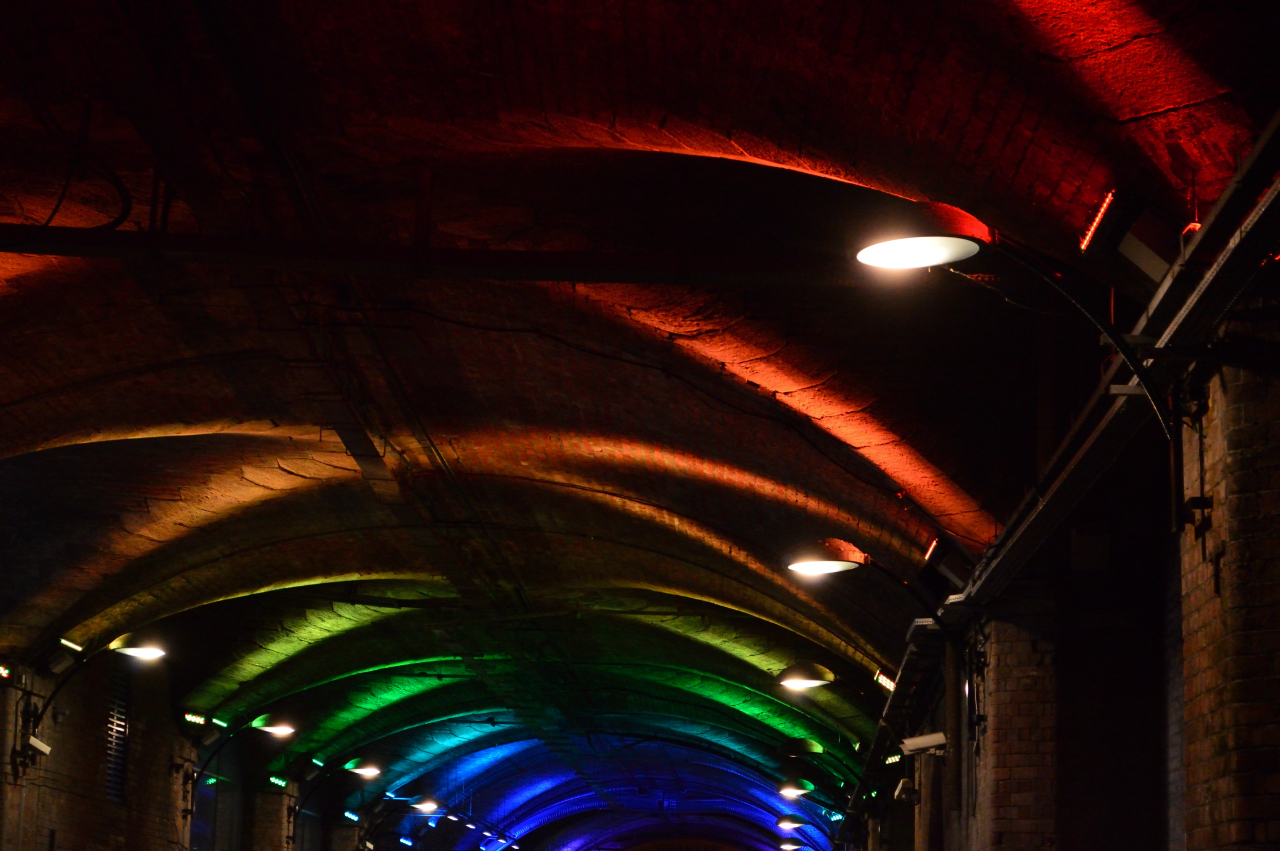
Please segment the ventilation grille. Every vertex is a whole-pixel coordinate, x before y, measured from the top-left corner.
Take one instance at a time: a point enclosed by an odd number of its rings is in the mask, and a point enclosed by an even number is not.
[[[112,667],[107,713],[106,794],[112,800],[123,804],[125,798],[128,733],[129,685],[128,671],[120,664]]]

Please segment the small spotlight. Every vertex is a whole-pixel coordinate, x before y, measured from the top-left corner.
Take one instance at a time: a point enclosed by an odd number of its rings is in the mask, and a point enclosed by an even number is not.
[[[293,727],[284,721],[269,714],[265,714],[256,718],[252,721],[250,726],[268,733],[274,736],[281,737],[292,735],[295,731]]]
[[[129,633],[110,643],[109,648],[119,653],[146,661],[153,661],[166,655],[166,651],[153,643],[144,642],[139,640]]]
[[[828,685],[835,681],[835,674],[823,666],[812,663],[797,663],[787,668],[778,675],[778,682],[785,687],[794,690],[803,690]]]
[[[785,797],[792,799],[798,798],[814,790],[814,784],[807,780],[803,779],[785,780],[776,790]]]
[[[870,562],[870,557],[853,544],[836,538],[825,538],[808,545],[793,554],[787,567],[791,570],[804,576],[815,576],[851,570]]]

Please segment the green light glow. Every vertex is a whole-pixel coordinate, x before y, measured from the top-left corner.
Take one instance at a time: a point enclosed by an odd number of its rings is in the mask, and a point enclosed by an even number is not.
[[[185,713],[184,716],[185,720],[191,723],[203,725],[207,722],[205,716],[192,713]]]
[[[287,786],[287,781],[283,778],[274,775],[269,777],[269,780],[272,784],[282,788]]]
[[[224,728],[228,727],[228,723],[217,718],[210,718],[211,722],[215,725]]]
[[[893,764],[899,762],[901,758],[901,755],[895,755],[897,754],[887,757],[884,763],[889,764]]]

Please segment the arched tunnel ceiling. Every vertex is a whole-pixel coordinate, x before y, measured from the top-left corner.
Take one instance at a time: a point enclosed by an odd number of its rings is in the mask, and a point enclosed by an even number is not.
[[[980,259],[965,277],[938,271],[883,277],[849,265],[849,251],[875,222],[917,198],[953,203],[1049,253],[1084,265],[1132,313],[1148,288],[1115,260],[1078,257],[1077,240],[1113,188],[1179,225],[1207,209],[1275,107],[1274,4],[1215,4],[1168,0],[760,3],[174,2],[7,4],[0,21],[0,223],[89,228],[120,217],[120,230],[435,251],[575,252],[640,260],[624,282],[427,280],[201,262],[32,256],[0,245],[0,565],[0,645],[5,659],[41,666],[61,636],[92,650],[131,630],[165,643],[176,709],[238,725],[265,711],[289,716],[299,734],[274,745],[247,731],[235,744],[256,772],[285,777],[302,796],[433,847],[498,851],[514,840],[553,850],[774,848],[779,814],[805,814],[804,843],[827,849],[887,695],[872,675],[894,676],[908,625],[955,589],[1035,479],[1037,457],[1095,378],[1099,356],[1089,331],[1009,269]],[[813,583],[784,570],[793,547],[826,536],[854,543],[872,562]],[[838,682],[813,694],[780,691],[774,676],[796,660],[828,665]],[[753,274],[672,277],[664,263],[735,257]],[[462,819],[407,817],[397,799],[429,793]],[[785,801],[774,786],[796,772],[818,784],[810,800]],[[793,736],[819,741],[824,753],[798,762],[778,755]],[[383,773],[362,782],[341,767],[353,757],[377,762]]]

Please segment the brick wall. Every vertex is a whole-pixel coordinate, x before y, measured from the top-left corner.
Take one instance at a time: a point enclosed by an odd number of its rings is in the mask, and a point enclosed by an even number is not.
[[[1187,847],[1190,851],[1221,848],[1275,848],[1280,846],[1280,617],[1276,617],[1280,600],[1280,381],[1256,371],[1226,367],[1209,384],[1208,407],[1198,425],[1201,433],[1184,435],[1188,495],[1212,495],[1213,509],[1197,513],[1197,528],[1185,530],[1182,539],[1182,608],[1183,612]],[[1247,336],[1265,348],[1280,339],[1274,319],[1269,324],[1235,324],[1227,329],[1228,336]]]
[[[1055,846],[1056,705],[1057,692],[1051,622],[1046,613],[1014,615],[993,612],[987,643],[988,664],[981,685],[987,721],[979,735],[974,817],[970,820],[968,847],[978,849],[1042,848]]]
[[[191,759],[190,745],[180,737],[169,701],[168,683],[163,666],[144,667],[111,653],[92,660],[63,690],[39,728],[39,738],[54,749],[17,779],[7,764],[0,827],[0,848],[4,851],[116,851],[169,851],[186,847],[185,825],[180,815],[182,789],[181,772],[173,769]],[[122,665],[129,687],[128,730],[123,795],[116,799],[106,773],[106,723],[111,667]],[[5,690],[4,736],[12,743],[21,696],[15,688]],[[54,678],[28,676],[27,685],[40,695],[49,694]],[[16,686],[22,672],[16,669],[9,683]]]

